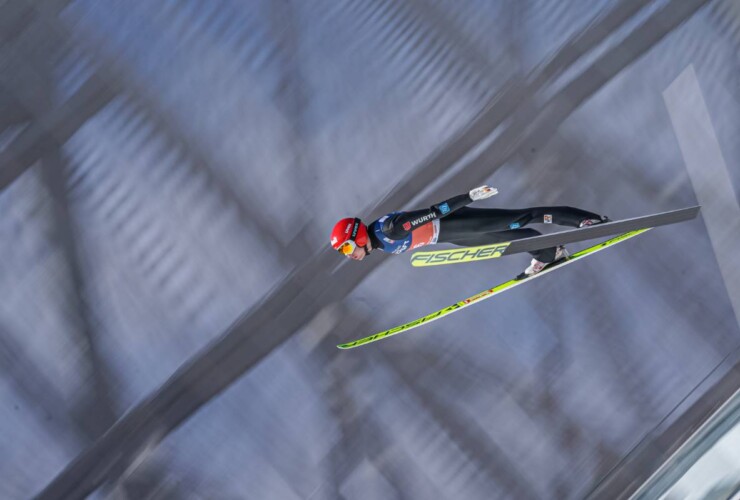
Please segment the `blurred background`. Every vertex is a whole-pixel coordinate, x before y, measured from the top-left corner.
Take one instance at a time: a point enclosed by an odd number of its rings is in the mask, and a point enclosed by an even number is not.
[[[689,437],[740,387],[740,168],[740,0],[247,0],[0,0],[0,492],[0,498],[227,499],[476,499],[627,498],[691,447]],[[362,263],[346,262],[328,246],[330,228],[339,218],[357,215],[369,221],[389,211],[425,207],[487,182],[501,193],[477,206],[514,208],[551,204],[576,206],[620,219],[701,204],[703,213],[694,221],[658,229],[534,282],[411,332],[346,352],[334,346],[409,321],[513,277],[529,263],[526,255],[448,268],[411,269],[406,256],[373,255]],[[643,498],[663,496],[678,477]]]

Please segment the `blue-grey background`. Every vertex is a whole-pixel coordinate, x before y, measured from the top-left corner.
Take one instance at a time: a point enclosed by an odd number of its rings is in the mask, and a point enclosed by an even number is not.
[[[392,210],[425,206],[488,182],[501,194],[476,206],[574,205],[619,219],[699,204],[663,93],[691,65],[722,153],[736,201],[740,183],[740,3],[736,0],[507,1],[457,0],[169,0],[0,0],[0,497],[100,498],[391,499],[584,498],[619,472],[638,481],[651,471],[623,469],[630,454],[648,445],[658,459],[672,445],[656,439],[737,362],[740,331],[723,270],[740,268],[740,257],[716,258],[717,245],[730,244],[740,221],[731,209],[721,220],[704,219],[662,228],[408,334],[350,351],[338,351],[334,344],[381,331],[455,302],[516,275],[528,264],[526,255],[450,268],[413,269],[405,257],[373,255],[362,263],[346,263],[327,246],[330,227],[341,217],[356,215],[369,219]],[[711,240],[707,225],[728,229],[726,239]]]

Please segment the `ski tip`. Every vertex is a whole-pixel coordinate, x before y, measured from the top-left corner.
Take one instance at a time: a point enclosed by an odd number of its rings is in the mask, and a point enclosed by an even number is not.
[[[365,338],[346,343],[340,344],[337,345],[337,348],[345,350],[357,347],[376,340],[376,337],[370,338]]]

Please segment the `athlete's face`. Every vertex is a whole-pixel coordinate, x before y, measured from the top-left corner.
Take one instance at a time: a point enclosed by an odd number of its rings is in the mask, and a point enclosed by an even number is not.
[[[359,261],[363,260],[368,254],[368,253],[364,247],[361,247],[357,246],[354,250],[348,257],[351,259]]]

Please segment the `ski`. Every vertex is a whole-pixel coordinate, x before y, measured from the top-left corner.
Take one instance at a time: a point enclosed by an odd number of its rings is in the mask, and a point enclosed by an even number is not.
[[[434,266],[487,260],[517,253],[526,252],[592,239],[625,233],[643,228],[651,228],[681,222],[695,218],[700,210],[700,206],[695,206],[672,211],[617,221],[613,221],[601,224],[523,239],[480,246],[416,252],[411,255],[411,264],[416,267]]]
[[[392,328],[358,340],[338,345],[339,349],[349,349],[380,340],[387,337],[406,332],[412,329],[443,317],[473,304],[492,297],[521,284],[540,277],[550,272],[619,243],[639,235],[652,228],[643,228],[622,234],[613,238],[575,253],[564,259],[552,264],[533,276],[522,279],[513,279],[437,311],[403,325]]]

